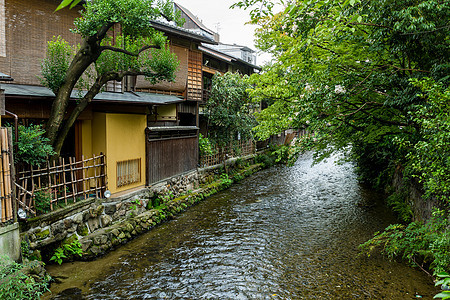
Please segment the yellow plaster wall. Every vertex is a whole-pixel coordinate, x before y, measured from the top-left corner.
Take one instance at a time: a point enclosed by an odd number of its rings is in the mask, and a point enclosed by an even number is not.
[[[98,154],[102,152],[103,153],[107,154],[106,143],[106,113],[93,113],[93,119],[91,122],[92,131],[91,132],[91,149],[92,153]],[[84,130],[83,133],[84,135]]]
[[[109,190],[113,193],[122,191],[145,185],[145,129],[147,124],[146,115],[126,114],[106,114],[106,152],[107,166],[108,186]],[[128,185],[118,188],[117,183],[116,162],[125,160],[136,159],[141,158],[141,181],[132,185]]]
[[[101,153],[94,153],[93,151],[92,127],[92,121],[90,120],[85,120],[81,121],[81,139],[82,155],[84,155],[84,157],[93,157],[93,153],[97,155]]]

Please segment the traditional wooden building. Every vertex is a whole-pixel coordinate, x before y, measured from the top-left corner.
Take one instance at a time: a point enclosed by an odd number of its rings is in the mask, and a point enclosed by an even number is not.
[[[106,87],[106,91],[97,95],[92,102],[80,116],[67,139],[61,154],[79,159],[101,153],[106,155],[108,189],[114,194],[145,186],[171,176],[195,169],[198,162],[198,105],[202,98],[203,83],[202,78],[203,53],[199,48],[202,43],[215,44],[214,39],[190,30],[155,21],[152,26],[164,32],[169,37],[171,50],[176,54],[180,62],[180,66],[176,74],[176,82],[172,83],[162,82],[153,86],[141,78],[128,78],[121,82],[111,82]],[[54,11],[60,0],[0,0],[0,70],[10,75],[15,79],[14,83],[2,84],[4,91],[6,109],[17,115],[22,124],[43,123],[49,118],[50,107],[54,97],[53,93],[41,85],[39,79],[41,61],[45,56],[47,41],[59,35],[71,44],[75,44],[80,41],[78,36],[68,30],[73,27],[73,21],[78,15],[77,9]],[[75,104],[78,94],[73,92],[71,103]]]
[[[227,72],[237,72],[243,75],[250,75],[262,69],[256,65],[256,58],[255,51],[247,47],[234,44],[232,45],[220,43],[220,38],[219,34],[214,32],[206,27],[195,15],[186,8],[176,3],[175,4],[175,9],[180,11],[181,15],[186,21],[183,27],[186,29],[191,30],[203,36],[214,40],[217,43],[203,43],[197,48],[202,54],[201,70],[202,78],[202,95],[199,104],[199,127],[203,135],[207,135],[207,122],[202,113],[204,104],[208,98],[210,93],[213,76],[218,73],[223,74]]]

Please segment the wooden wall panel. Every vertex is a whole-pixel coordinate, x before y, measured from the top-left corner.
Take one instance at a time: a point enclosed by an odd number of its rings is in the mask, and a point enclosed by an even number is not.
[[[187,137],[185,138],[177,138],[147,141],[147,185],[175,175],[180,174],[195,169],[198,164],[198,137]]]

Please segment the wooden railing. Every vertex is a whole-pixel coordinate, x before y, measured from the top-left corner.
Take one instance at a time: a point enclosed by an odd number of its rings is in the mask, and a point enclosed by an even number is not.
[[[199,163],[200,167],[206,167],[216,165],[222,163],[224,156],[226,159],[235,157],[244,156],[256,153],[256,147],[254,141],[241,141],[236,145],[232,145],[222,148],[223,149],[216,148],[212,151],[215,154],[202,156],[201,155]]]
[[[11,131],[6,128],[0,128],[0,189],[1,193],[0,210],[0,225],[9,222],[14,221],[15,213],[15,209],[13,199],[14,199],[13,194],[14,192],[12,188],[12,180],[14,176],[12,160],[11,143],[10,138]]]
[[[38,168],[29,167],[18,172],[18,177],[16,185],[16,193],[19,207],[27,211],[27,213],[35,216],[41,214],[54,210],[59,207],[92,197],[100,198],[106,189],[106,172],[105,155],[101,155],[86,159],[83,157],[81,161],[77,161],[73,158],[66,159],[60,158],[58,162],[47,162],[46,166]]]

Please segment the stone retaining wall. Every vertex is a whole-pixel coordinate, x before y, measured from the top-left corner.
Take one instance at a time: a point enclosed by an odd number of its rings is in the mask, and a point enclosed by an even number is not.
[[[217,166],[194,171],[170,178],[128,195],[109,199],[88,199],[59,210],[21,223],[21,238],[29,244],[31,258],[36,258],[48,261],[56,249],[62,245],[78,240],[84,253],[82,259],[89,259],[102,254],[116,246],[126,242],[135,236],[149,230],[155,226],[208,196],[228,187],[232,181],[237,181],[255,172],[262,167],[258,164],[244,167],[242,163],[237,165],[235,160],[229,162],[233,176],[229,180],[217,179],[221,171],[221,166]],[[238,162],[253,162],[253,155]]]
[[[399,193],[406,192],[407,197],[406,201],[411,208],[413,213],[413,221],[416,221],[426,223],[430,221],[432,217],[433,209],[437,207],[443,208],[441,203],[437,202],[435,198],[429,199],[424,199],[424,193],[422,188],[418,181],[413,179],[411,180],[405,181],[404,176],[400,168],[397,168],[394,173],[392,180],[392,186],[395,192]]]

